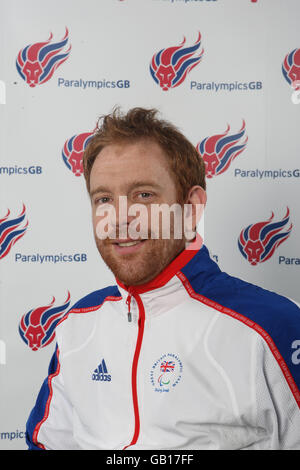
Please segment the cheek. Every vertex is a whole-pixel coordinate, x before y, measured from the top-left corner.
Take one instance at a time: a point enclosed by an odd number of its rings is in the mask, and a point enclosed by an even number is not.
[[[171,205],[166,204],[160,206],[157,210],[153,210],[151,216],[151,232],[153,235],[156,234],[156,238],[161,238],[168,239],[173,238],[175,232],[179,235],[175,238],[182,238],[183,216],[182,206],[176,202]]]
[[[129,213],[129,220],[130,222],[128,228],[128,234],[130,238],[149,238],[149,234],[151,221],[151,209],[150,205],[146,206],[142,204],[138,204],[140,205],[135,205],[134,209],[132,212],[133,207],[130,208]]]
[[[99,221],[99,217],[96,215],[95,210],[93,210],[92,215],[92,224],[94,233],[95,235],[96,231],[97,225]]]
[[[116,238],[115,230],[116,232],[116,216],[115,211],[113,206],[100,205],[93,208],[92,215],[92,221],[95,238],[96,237],[100,239],[111,238]]]

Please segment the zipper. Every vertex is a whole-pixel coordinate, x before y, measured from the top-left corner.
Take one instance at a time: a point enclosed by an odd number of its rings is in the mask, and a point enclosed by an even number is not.
[[[129,293],[126,300],[126,303],[128,307],[128,322],[131,322],[132,320],[132,315],[130,310],[130,306],[132,294],[130,293]]]
[[[138,439],[140,430],[140,425],[139,408],[137,392],[137,372],[138,364],[143,337],[145,318],[145,312],[143,304],[140,297],[136,292],[135,294],[131,293],[130,295],[130,299],[128,302],[129,306],[129,310],[128,314],[131,314],[130,309],[130,305],[131,295],[133,295],[137,302],[139,312],[138,325],[138,332],[136,346],[134,355],[133,359],[132,370],[132,393],[133,403],[135,422],[134,434],[130,443],[122,449],[124,450],[131,446],[135,445]],[[128,321],[132,321],[128,317]]]

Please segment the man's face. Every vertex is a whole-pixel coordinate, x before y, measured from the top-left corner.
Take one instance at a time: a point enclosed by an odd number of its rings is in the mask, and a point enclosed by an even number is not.
[[[160,237],[155,239],[151,238],[151,221],[150,213],[152,204],[166,204],[171,205],[177,202],[177,193],[175,181],[169,169],[167,158],[158,144],[150,140],[140,140],[134,143],[124,143],[105,146],[96,158],[90,174],[90,192],[92,205],[94,233],[97,247],[104,261],[118,279],[126,285],[137,285],[147,282],[156,276],[185,246],[185,240],[172,237],[173,233],[171,222],[170,239],[162,238],[160,229],[156,230]],[[118,219],[119,201],[119,196],[126,196],[128,209],[134,204],[142,204],[147,211],[148,225],[148,236],[133,240],[136,244],[129,246],[124,246],[123,242],[130,242],[129,227],[135,216],[129,216],[126,211],[126,218]],[[107,203],[114,207],[116,214],[115,234],[113,238],[100,239],[97,235],[97,226],[101,218],[96,212]],[[120,230],[125,228],[127,235],[120,236]]]

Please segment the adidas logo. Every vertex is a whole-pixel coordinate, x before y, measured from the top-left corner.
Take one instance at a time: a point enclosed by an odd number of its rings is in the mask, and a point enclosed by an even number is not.
[[[108,374],[108,371],[104,360],[103,358],[101,362],[98,366],[94,371],[94,372],[92,375],[92,380],[99,381],[111,381],[111,375]]]

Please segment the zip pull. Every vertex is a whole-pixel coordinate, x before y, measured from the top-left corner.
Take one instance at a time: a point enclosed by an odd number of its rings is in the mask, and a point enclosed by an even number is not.
[[[130,309],[131,297],[131,293],[129,293],[126,300],[126,304],[128,305],[128,322],[131,322],[132,320],[132,315]]]

